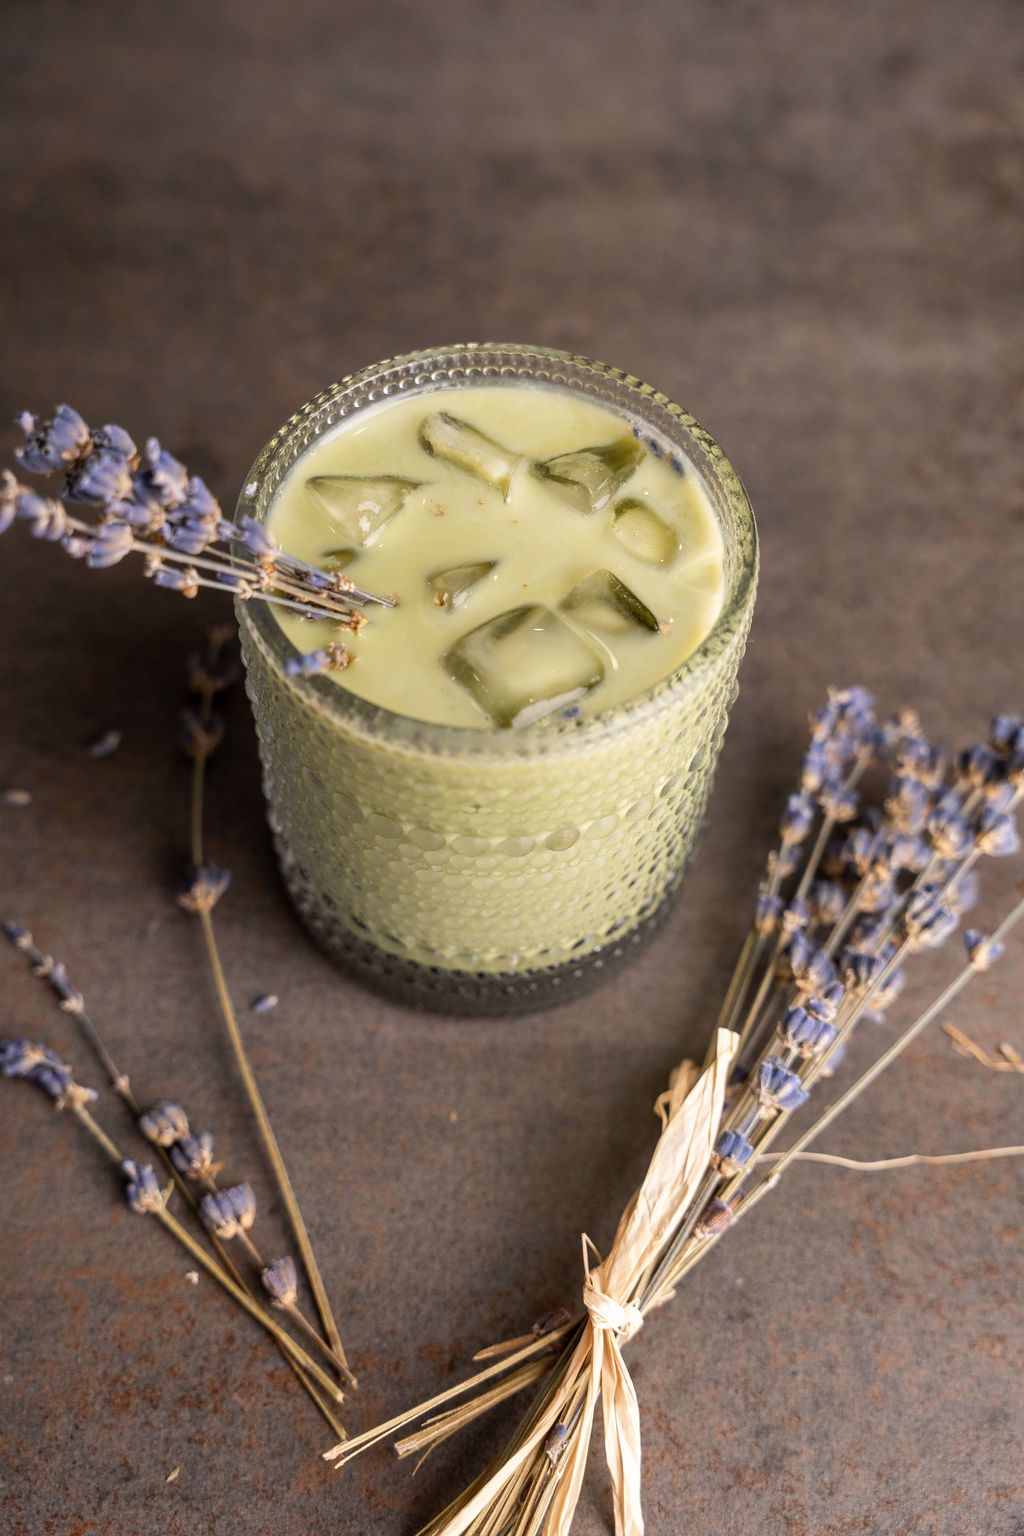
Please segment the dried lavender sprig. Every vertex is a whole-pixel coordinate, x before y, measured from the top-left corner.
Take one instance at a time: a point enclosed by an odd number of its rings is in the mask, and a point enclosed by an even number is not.
[[[3,931],[17,951],[25,956],[33,973],[47,984],[56,994],[64,1011],[71,1013],[103,1068],[114,1091],[124,1103],[133,1121],[157,1149],[182,1196],[194,1212],[200,1208],[188,1184],[188,1159],[178,1151],[184,1141],[196,1141],[197,1152],[203,1157],[201,1172],[205,1180],[211,1180],[217,1168],[205,1144],[210,1138],[191,1138],[185,1112],[172,1101],[160,1101],[145,1113],[131,1089],[128,1075],[120,1070],[86,1009],[83,995],[71,982],[65,966],[37,946],[30,931],[19,923],[8,921],[3,924]],[[324,1402],[315,1386],[286,1352],[285,1358],[331,1427],[346,1433]],[[237,1286],[252,1294],[217,1235],[211,1232],[211,1242],[221,1266]],[[311,1330],[322,1348],[324,1342]],[[262,1267],[258,1254],[255,1261]]]
[[[334,1402],[344,1402],[344,1393],[304,1350],[261,1308],[227,1274],[167,1209],[166,1192],[162,1190],[151,1168],[128,1159],[86,1107],[96,1098],[94,1091],[78,1084],[69,1068],[44,1047],[35,1047],[34,1051],[43,1058],[43,1064],[14,1062],[12,1047],[20,1048],[28,1042],[1,1041],[0,1057],[5,1075],[35,1082],[53,1099],[57,1108],[69,1110],[109,1159],[122,1169],[128,1181],[128,1199],[133,1209],[141,1213],[153,1214],[219,1285],[272,1336]]]
[[[227,983],[216,938],[211,903],[194,908],[199,919],[218,1002],[233,1053],[281,1199],[284,1204],[331,1354],[354,1390],[358,1382],[349,1365],[323,1279],[290,1177],[249,1059]],[[205,752],[193,756],[191,807],[191,855],[197,870],[204,867],[204,815],[206,765],[209,754]],[[212,711],[213,689],[200,683],[197,715],[201,726],[208,725]],[[215,673],[223,645],[223,634],[219,632],[210,639],[207,670]]]

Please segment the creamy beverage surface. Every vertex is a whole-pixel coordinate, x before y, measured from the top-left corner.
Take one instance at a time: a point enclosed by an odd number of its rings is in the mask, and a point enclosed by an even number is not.
[[[400,714],[447,725],[483,728],[542,728],[544,719],[601,713],[624,703],[675,670],[704,640],[720,613],[723,590],[723,545],[714,513],[694,467],[653,440],[645,427],[557,387],[517,384],[444,390],[383,402],[325,434],[291,469],[278,491],[267,522],[284,549],[326,569],[341,567],[358,585],[399,599],[395,609],[368,607],[366,626],[354,636],[279,611],[281,626],[303,652],[341,638],[353,658],[346,670],[330,674],[341,687]]]

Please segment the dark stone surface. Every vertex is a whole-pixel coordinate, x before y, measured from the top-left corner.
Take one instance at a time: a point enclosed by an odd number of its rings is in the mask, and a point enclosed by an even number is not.
[[[861,680],[958,740],[1021,697],[1022,126],[1020,9],[1007,0],[830,6],[813,3],[467,3],[22,3],[7,12],[2,53],[4,414],[69,398],[90,417],[158,433],[229,500],[259,446],[291,409],[349,368],[428,343],[495,336],[579,348],[648,377],[708,421],[744,475],[760,517],[765,558],[759,610],[702,852],[665,933],[602,993],[550,1016],[477,1024],[411,1015],[340,978],[302,935],[281,896],[264,831],[252,733],[239,696],[211,788],[211,846],[236,877],[219,929],[238,999],[278,991],[278,1013],[244,1020],[257,1067],[366,1390],[351,1423],[370,1422],[455,1378],[472,1351],[578,1293],[580,1228],[605,1243],[652,1146],[651,1104],[671,1064],[706,1035],[812,706],[829,682]],[[1021,1457],[1021,1164],[869,1175],[806,1167],[697,1273],[630,1351],[645,1422],[645,1505],[651,1535],[1008,1536],[1024,1529]],[[107,1170],[39,1097],[11,1086],[1,1096],[0,1528],[12,1536],[399,1535],[433,1512],[508,1433],[510,1414],[441,1450],[414,1481],[382,1451],[335,1477],[316,1458],[329,1440],[272,1353],[160,1235],[118,1207]],[[284,1241],[207,983],[196,930],[168,896],[186,841],[186,774],[173,746],[183,655],[219,608],[144,592],[131,569],[91,576],[15,531],[2,541],[3,781],[32,789],[34,806],[2,815],[2,905],[67,960],[143,1097],[173,1091],[216,1131],[231,1173],[258,1184],[268,1247]],[[1021,1141],[1021,1079],[969,1066],[934,1034],[828,1135],[831,1149],[863,1157]],[[72,1029],[13,956],[0,955],[2,1027],[46,1036],[93,1074]],[[990,1047],[1020,1029],[1021,949],[956,1014]],[[575,1529],[584,1536],[609,1530],[606,1479],[596,1456]],[[126,732],[119,755],[95,763],[82,743],[114,724]]]

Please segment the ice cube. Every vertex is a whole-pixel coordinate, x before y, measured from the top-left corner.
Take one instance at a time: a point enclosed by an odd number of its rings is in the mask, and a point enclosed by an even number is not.
[[[419,482],[396,476],[324,476],[313,476],[305,481],[305,487],[329,518],[332,531],[358,546],[368,543],[388,519],[399,511],[409,493],[419,487]]]
[[[631,555],[649,564],[665,565],[675,557],[679,549],[679,541],[675,530],[645,502],[628,497],[616,505],[610,525],[610,532]]]
[[[500,614],[470,631],[449,648],[442,659],[447,671],[500,727],[525,727],[580,699],[604,679],[602,658],[553,611],[541,605],[528,604]]]
[[[623,485],[643,458],[643,449],[633,438],[623,437],[608,444],[561,454],[536,463],[533,472],[567,500],[579,511],[589,515],[602,509]]]
[[[434,604],[444,609],[453,610],[461,606],[465,601],[473,587],[495,568],[496,560],[454,567],[436,573],[427,578],[427,586]]]
[[[427,416],[421,426],[419,436],[422,447],[430,454],[473,476],[500,492],[507,500],[512,475],[523,456],[514,454],[469,424],[445,411]]]
[[[578,582],[560,603],[561,610],[586,629],[607,635],[620,636],[639,629],[657,633],[660,623],[654,614],[631,589],[609,570],[601,569],[592,572]]]

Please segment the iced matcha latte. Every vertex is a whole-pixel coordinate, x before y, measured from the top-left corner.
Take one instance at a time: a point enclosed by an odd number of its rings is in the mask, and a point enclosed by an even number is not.
[[[644,935],[681,875],[705,806],[755,595],[756,547],[751,513],[737,479],[703,429],[663,397],[610,369],[540,349],[466,346],[385,363],[328,390],[282,429],[255,464],[239,512],[262,519],[285,550],[398,600],[393,609],[371,608],[358,635],[334,635],[329,626],[246,606],[240,618],[273,827],[287,883],[305,920],[328,950],[409,995],[479,1010],[544,1002],[577,990]],[[346,670],[304,679],[288,675],[288,658],[342,637],[353,658]]]

